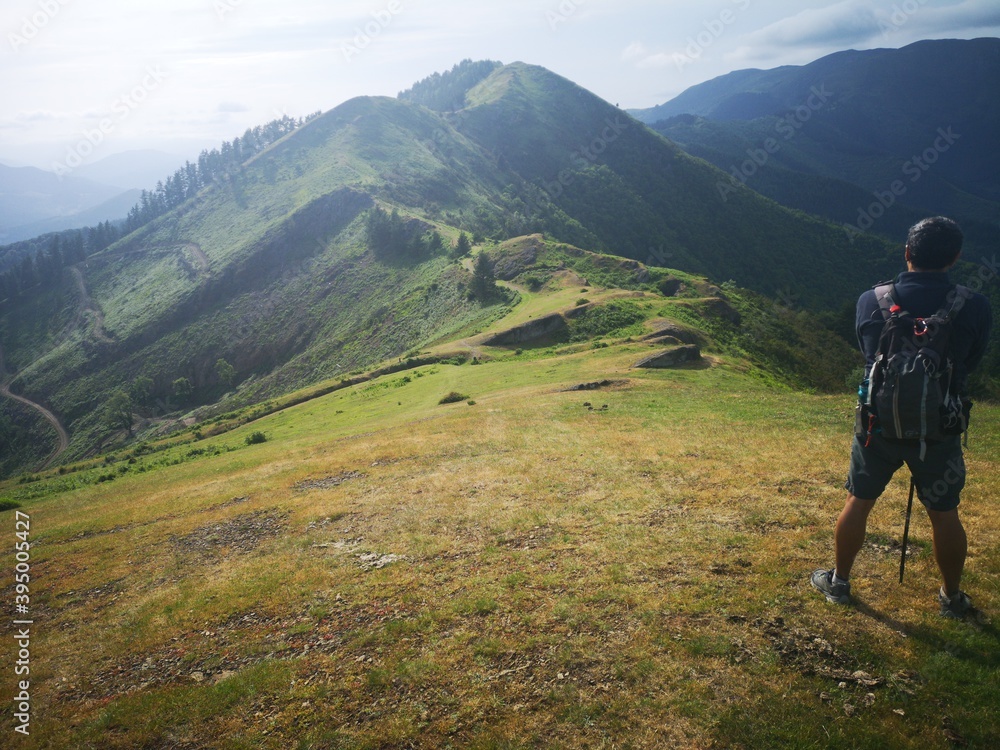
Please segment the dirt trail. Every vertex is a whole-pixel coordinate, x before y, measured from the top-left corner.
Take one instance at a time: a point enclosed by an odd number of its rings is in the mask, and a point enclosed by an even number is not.
[[[53,427],[56,431],[58,436],[58,445],[48,458],[42,468],[48,467],[62,453],[69,447],[69,435],[55,414],[43,406],[24,397],[11,392],[9,387],[15,375],[6,376],[2,345],[0,345],[0,396],[9,398],[22,403],[40,413]]]
[[[200,272],[204,275],[207,275],[209,270],[209,260],[206,255],[198,244],[190,242],[188,242],[181,248],[190,251],[199,267]]]
[[[79,312],[77,318],[79,320],[83,312],[88,311],[92,314],[94,320],[92,333],[95,338],[104,343],[114,343],[114,340],[107,336],[103,329],[104,319],[103,312],[90,297],[85,282],[82,270],[77,265],[70,268],[75,280],[80,298]]]

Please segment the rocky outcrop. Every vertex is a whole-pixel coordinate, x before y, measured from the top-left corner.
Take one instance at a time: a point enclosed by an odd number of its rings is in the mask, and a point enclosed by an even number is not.
[[[565,318],[560,313],[553,313],[497,333],[484,340],[483,344],[489,346],[508,346],[517,345],[548,337],[560,337],[566,334],[568,330],[568,325]]]
[[[615,387],[629,384],[628,379],[618,379],[614,380],[606,379],[604,380],[578,384],[563,390],[566,392],[589,391]]]
[[[716,317],[738,326],[741,322],[741,316],[726,300],[720,297],[712,297],[702,301],[701,306],[704,315],[708,317]]]
[[[501,252],[495,253],[494,268],[494,274],[497,279],[508,281],[512,280],[532,267],[536,261],[541,242],[540,237],[537,244],[528,244],[515,250],[501,248]]]
[[[701,361],[702,359],[699,347],[694,345],[683,345],[648,356],[633,366],[637,368],[651,368],[658,369],[675,367],[686,364]]]
[[[656,330],[642,337],[642,340],[649,342],[664,343],[679,343],[699,345],[702,343],[702,337],[694,330],[669,322],[665,322],[657,325]]]

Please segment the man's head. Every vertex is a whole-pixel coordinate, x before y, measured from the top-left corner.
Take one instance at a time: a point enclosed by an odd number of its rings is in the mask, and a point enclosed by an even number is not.
[[[945,217],[937,216],[923,219],[909,229],[906,246],[906,259],[914,269],[925,271],[940,271],[949,269],[958,258],[962,249],[963,235],[957,223]]]

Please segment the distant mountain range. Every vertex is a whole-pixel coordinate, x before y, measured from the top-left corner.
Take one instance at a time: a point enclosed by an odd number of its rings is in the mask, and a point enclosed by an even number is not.
[[[10,167],[0,163],[0,245],[30,238],[44,233],[93,225],[108,220],[122,219],[139,199],[140,189],[151,189],[161,180],[184,163],[183,158],[156,150],[139,150],[112,155],[93,163],[84,165],[61,177],[52,172],[32,167]]]
[[[736,180],[778,201],[857,229],[869,229],[897,239],[915,217],[940,212],[963,219],[982,252],[996,247],[1000,197],[1000,102],[995,94],[1000,88],[1000,38],[922,41],[903,48],[839,52],[803,66],[738,71],[695,86],[664,105],[631,113],[687,150],[730,173]]]
[[[151,149],[141,149],[113,154],[88,164],[83,165],[73,171],[76,175],[123,190],[152,190],[157,183],[184,165],[185,159],[178,155]]]
[[[0,241],[12,241],[25,238],[24,234],[16,235],[10,231],[15,227],[51,218],[76,214],[105,202],[122,192],[119,188],[100,184],[79,176],[69,175],[60,180],[55,174],[32,167],[9,167],[0,165]]]

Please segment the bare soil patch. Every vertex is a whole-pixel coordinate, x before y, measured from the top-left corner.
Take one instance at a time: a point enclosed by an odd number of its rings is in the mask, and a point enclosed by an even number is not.
[[[299,481],[293,485],[295,489],[301,490],[324,489],[331,489],[351,480],[364,478],[365,474],[355,471],[350,471],[340,474],[317,479],[310,479]]]
[[[283,530],[285,526],[284,520],[288,514],[271,510],[264,510],[238,516],[230,520],[203,526],[183,536],[171,536],[170,545],[178,552],[206,555],[214,555],[226,550],[241,553],[249,553],[256,549],[264,540],[278,536]]]

